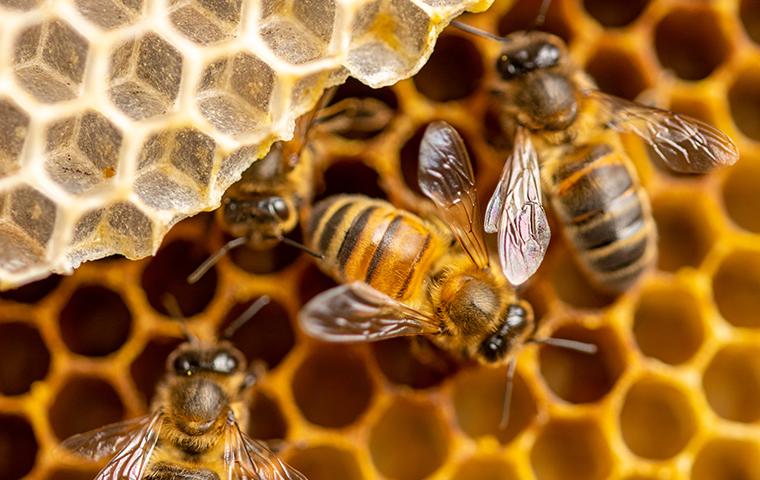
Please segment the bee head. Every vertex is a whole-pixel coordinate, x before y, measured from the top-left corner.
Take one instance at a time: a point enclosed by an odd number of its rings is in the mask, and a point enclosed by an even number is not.
[[[506,46],[502,51],[496,61],[496,68],[502,79],[508,81],[538,70],[550,69],[559,65],[565,54],[561,41],[557,38],[541,32],[531,32],[524,34],[513,34]]]
[[[184,344],[177,348],[169,357],[167,361],[167,371],[174,375],[188,377],[201,373],[224,375],[231,375],[246,370],[246,361],[244,355],[228,342],[219,342],[207,347],[189,344]]]
[[[523,344],[532,336],[534,329],[533,313],[531,308],[527,303],[520,301],[520,302],[508,304],[504,314],[503,321],[497,330],[484,338],[480,344],[478,350],[479,355],[488,363],[497,363],[504,359],[508,354]]]
[[[253,240],[253,244],[261,248],[267,248],[274,245],[282,235],[296,226],[297,220],[296,209],[293,201],[285,196],[275,195],[260,195],[244,198],[226,197],[223,203],[222,210],[223,222],[234,236],[244,236],[249,237]]]

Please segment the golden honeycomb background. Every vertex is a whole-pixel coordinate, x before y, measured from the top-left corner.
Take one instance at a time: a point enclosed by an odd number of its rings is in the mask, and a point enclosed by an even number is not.
[[[498,430],[505,370],[445,364],[437,369],[417,362],[405,340],[355,346],[330,346],[305,338],[296,328],[297,309],[311,296],[332,284],[305,257],[283,246],[262,254],[239,249],[192,287],[184,277],[226,240],[208,213],[174,226],[156,257],[136,262],[114,257],[83,265],[73,276],[49,278],[0,295],[0,480],[23,478],[69,480],[93,478],[97,466],[65,463],[53,453],[59,438],[144,412],[169,351],[180,341],[177,320],[166,315],[161,298],[173,293],[193,329],[215,331],[263,293],[274,300],[234,336],[235,343],[251,358],[263,358],[272,370],[253,399],[251,435],[286,442],[282,455],[312,480],[340,479],[569,480],[622,479],[760,480],[760,66],[760,0],[553,0],[544,29],[566,38],[577,62],[585,67],[604,90],[630,99],[637,96],[714,123],[738,142],[743,157],[736,166],[705,177],[674,176],[652,166],[638,141],[626,141],[651,197],[660,235],[658,269],[633,290],[615,299],[594,291],[582,278],[557,235],[539,275],[525,293],[539,315],[544,333],[596,343],[600,351],[592,357],[547,347],[528,347],[520,354],[510,425],[505,431]],[[370,136],[318,136],[314,142],[326,163],[323,195],[350,190],[385,198],[411,209],[420,201],[415,179],[417,147],[425,124],[443,118],[461,130],[474,159],[482,201],[490,195],[505,155],[486,94],[490,60],[499,46],[450,28],[442,36],[428,65],[414,78],[375,92],[352,80],[340,89],[337,97],[374,96],[397,112],[387,129]],[[504,34],[531,25],[539,1],[497,1],[488,12],[464,18],[476,26]]]

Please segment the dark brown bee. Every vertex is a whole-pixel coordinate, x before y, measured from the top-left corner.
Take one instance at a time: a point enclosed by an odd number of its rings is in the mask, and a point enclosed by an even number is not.
[[[247,393],[257,378],[256,370],[247,368],[244,355],[227,341],[203,341],[192,339],[175,349],[168,358],[165,375],[158,387],[149,415],[109,425],[93,431],[73,436],[62,443],[64,449],[94,461],[112,457],[94,480],[172,480],[183,478],[202,480],[305,480],[304,476],[281,461],[263,442],[251,439],[244,433],[248,423]],[[244,314],[248,318],[267,301],[263,296]],[[232,324],[238,327],[241,322],[237,321]]]
[[[505,45],[494,63],[497,79],[491,89],[500,114],[502,127],[514,140],[512,154],[505,164],[502,183],[487,208],[485,229],[489,232],[504,232],[499,241],[507,243],[506,273],[512,284],[519,285],[533,274],[543,258],[550,234],[541,202],[541,190],[548,196],[578,261],[591,280],[601,289],[619,293],[633,285],[656,261],[656,231],[649,200],[639,181],[635,168],[622,147],[618,133],[633,133],[647,142],[654,154],[673,170],[688,173],[705,173],[717,166],[734,164],[738,157],[737,148],[726,135],[701,121],[664,110],[648,107],[605,94],[597,90],[591,78],[573,64],[561,39],[552,35],[536,31],[512,33],[502,39],[458,23],[460,28],[501,41]]]

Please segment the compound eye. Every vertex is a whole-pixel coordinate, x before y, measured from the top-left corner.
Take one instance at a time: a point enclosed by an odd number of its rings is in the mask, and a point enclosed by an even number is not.
[[[211,369],[215,372],[229,374],[227,373],[232,373],[238,368],[238,363],[235,357],[224,351],[219,352],[213,357],[211,365]]]
[[[279,197],[274,197],[270,203],[271,211],[281,220],[286,220],[289,216],[289,209],[287,203],[283,199]]]
[[[560,58],[560,51],[558,47],[548,42],[540,46],[536,56],[535,63],[536,68],[548,68],[556,66],[559,62]]]
[[[517,70],[512,62],[511,57],[506,54],[501,54],[497,60],[496,65],[496,69],[500,74],[503,80],[509,80],[516,76]]]
[[[497,333],[483,341],[479,347],[480,353],[488,362],[497,362],[502,358],[506,352],[507,348],[506,340],[502,334]]]
[[[173,364],[173,368],[176,374],[191,376],[195,372],[200,368],[200,362],[197,356],[187,353],[179,355],[174,361]]]

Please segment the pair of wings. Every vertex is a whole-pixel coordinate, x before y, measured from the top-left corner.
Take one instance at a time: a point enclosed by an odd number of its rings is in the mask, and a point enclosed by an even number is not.
[[[110,457],[111,459],[95,478],[95,480],[140,480],[144,477],[158,442],[160,430],[165,421],[164,415],[159,411],[153,414],[117,423],[71,437],[61,444],[62,448],[80,456],[96,461]],[[224,431],[224,456],[225,480],[306,480],[304,476],[281,461],[264,443],[252,439],[242,432],[230,412]]]

